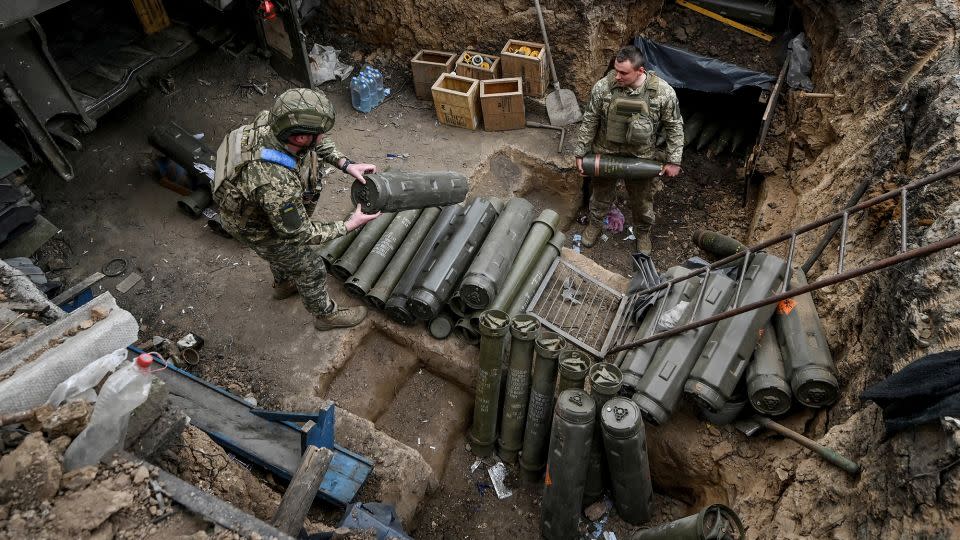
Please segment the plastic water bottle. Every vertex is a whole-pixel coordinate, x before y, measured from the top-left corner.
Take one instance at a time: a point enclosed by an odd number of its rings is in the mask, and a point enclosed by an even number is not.
[[[372,109],[374,105],[374,98],[373,94],[374,90],[374,84],[372,80],[369,76],[369,74],[364,74],[362,77],[362,98],[361,111],[368,114]]]
[[[110,376],[104,384],[97,401],[89,424],[68,447],[64,455],[64,468],[69,471],[85,466],[95,464],[112,450],[122,446],[131,412],[146,401],[154,375],[149,374],[153,359],[149,354],[142,354],[131,364],[123,367]]]
[[[361,79],[359,75],[351,78],[350,86],[351,98],[351,102],[354,109],[359,110],[361,109],[362,96],[361,93]]]
[[[582,234],[574,234],[572,241],[572,250],[577,253],[581,253],[582,247]]]
[[[376,69],[371,70],[375,84],[376,91],[375,93],[376,97],[375,106],[381,104],[385,97],[384,92],[383,77],[382,73]]]

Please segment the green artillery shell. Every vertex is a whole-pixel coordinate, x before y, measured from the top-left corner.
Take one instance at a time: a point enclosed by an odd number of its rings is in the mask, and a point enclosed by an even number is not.
[[[583,390],[571,389],[563,392],[558,396],[549,443],[549,456],[541,506],[541,533],[546,540],[574,540],[581,538],[578,529],[580,517],[586,471],[586,459],[590,452],[593,441],[596,421],[596,406],[592,397]]]
[[[530,393],[527,410],[520,464],[528,478],[539,478],[546,462],[547,447],[549,439],[553,405],[557,375],[557,358],[561,350],[566,347],[566,341],[558,334],[551,332],[542,332],[535,342],[535,356]]]
[[[733,238],[714,231],[706,230],[698,230],[693,233],[692,238],[694,244],[707,253],[721,259],[746,249],[745,245]]]
[[[471,449],[476,456],[485,457],[492,454],[496,435],[500,388],[501,366],[506,350],[510,319],[503,311],[487,310],[480,316],[480,346],[479,367],[476,383],[473,422],[470,433]]]
[[[699,136],[704,123],[705,116],[699,111],[692,114],[688,120],[685,116],[684,127],[684,145],[687,146],[694,142]]]
[[[751,405],[758,413],[775,416],[786,413],[791,407],[791,394],[790,387],[786,380],[785,370],[783,361],[772,324],[768,323],[764,329],[752,361],[747,369],[746,375],[747,391]]]
[[[410,230],[375,284],[366,295],[365,299],[368,304],[377,309],[384,309],[386,302],[424,239],[441,212],[439,208],[433,207],[422,210],[415,224]]]
[[[554,261],[560,255],[560,251],[567,237],[561,232],[556,232],[544,247],[533,267],[520,285],[507,312],[512,316],[523,312],[528,308],[529,304]]]
[[[708,157],[713,157],[721,154],[727,151],[730,147],[735,130],[734,126],[727,126],[722,128],[708,150]]]
[[[603,436],[604,455],[609,469],[614,502],[618,514],[624,521],[636,525],[649,521],[652,514],[653,492],[645,439],[645,430],[639,406],[631,400],[621,397],[614,397],[600,407],[600,423]]]
[[[344,253],[331,267],[331,273],[340,279],[346,281],[355,272],[377,242],[393,221],[395,214],[384,214],[375,220],[364,225],[360,232]]]
[[[345,283],[345,289],[351,295],[360,297],[365,296],[370,289],[375,283],[392,258],[419,216],[421,210],[415,209],[397,213],[389,226],[354,273]]]
[[[664,339],[641,380],[633,399],[642,409],[645,419],[655,425],[663,424],[672,413],[683,394],[684,382],[693,368],[716,324],[710,324]],[[680,320],[682,324],[692,320],[699,320],[724,311],[728,306],[736,291],[736,282],[720,273],[711,273],[699,309],[696,303],[703,280],[702,276],[691,278],[684,282],[681,300],[689,303]]]
[[[793,298],[795,303],[783,302],[778,307],[774,322],[787,374],[794,395],[799,402],[810,407],[824,407],[832,404],[838,399],[838,383],[834,375],[834,363],[810,292]],[[794,274],[793,287],[807,285],[806,276],[799,269]]]
[[[414,316],[421,320],[429,320],[436,316],[443,305],[447,302],[492,226],[503,206],[499,199],[478,198],[465,208],[455,224],[452,233],[445,245],[435,252],[433,260],[429,263],[409,294],[407,308]]]
[[[506,311],[517,294],[520,287],[537,261],[546,243],[553,237],[559,226],[560,218],[558,214],[552,210],[546,208],[534,222],[527,233],[515,259],[495,299],[490,308]]]
[[[360,204],[363,212],[369,214],[380,212],[397,212],[405,210],[457,204],[464,200],[469,189],[467,176],[454,172],[412,172],[389,171],[364,175],[366,183],[355,180],[351,188],[351,197],[354,205]]]
[[[533,205],[527,200],[520,198],[512,198],[507,203],[494,224],[470,266],[459,288],[460,295],[464,302],[473,309],[486,309],[496,296],[500,285],[506,277],[508,269],[513,265],[524,238],[533,220]]]
[[[616,396],[622,385],[622,374],[618,368],[611,363],[599,362],[590,367],[587,378],[590,386],[590,393],[596,402],[598,407],[597,411],[599,423],[599,414],[606,402]],[[583,496],[584,505],[589,505],[601,498],[603,491],[604,485],[608,483],[609,470],[606,466],[603,455],[602,436],[599,428],[594,435],[594,440],[589,457],[586,480]]]
[[[647,159],[601,154],[588,154],[583,157],[583,166],[585,173],[589,176],[597,178],[621,178],[627,181],[636,180],[644,180],[659,176],[662,170],[663,163]]]
[[[718,322],[684,386],[684,391],[704,408],[718,412],[730,397],[744,373],[759,340],[761,329],[768,323],[777,305],[771,305]],[[782,259],[766,253],[758,253],[751,258],[744,277],[738,305],[746,305],[766,298],[779,292],[786,266]]]
[[[499,456],[506,462],[515,463],[522,446],[523,433],[529,396],[534,347],[534,341],[539,334],[540,328],[539,320],[529,315],[518,315],[513,317],[510,329],[512,336],[510,348],[508,369],[499,440]]]
[[[439,246],[444,244],[450,233],[455,220],[463,207],[456,205],[452,205],[443,208],[441,212],[420,244],[386,302],[385,309],[388,315],[394,320],[402,324],[408,325],[413,324],[416,320],[407,308],[407,302],[408,296],[414,284],[424,269],[432,259],[433,254]]]
[[[717,135],[720,130],[720,124],[716,122],[712,122],[705,125],[700,134],[696,143],[696,149],[700,151],[704,150]]]

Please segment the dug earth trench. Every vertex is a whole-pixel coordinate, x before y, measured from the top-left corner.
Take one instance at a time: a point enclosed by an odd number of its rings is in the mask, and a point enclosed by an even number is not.
[[[540,488],[507,478],[514,495],[501,501],[488,490],[484,464],[474,471],[464,435],[469,423],[477,349],[456,340],[437,341],[376,314],[358,328],[317,335],[298,300],[271,301],[268,267],[250,252],[176,213],[173,196],[152,182],[144,117],[160,123],[171,119],[205,136],[212,146],[231,128],[250,119],[288,85],[255,58],[231,59],[221,52],[206,55],[174,72],[180,91],[168,96],[153,90],[102,118],[98,130],[83,139],[88,150],[70,155],[81,176],[68,186],[48,174],[35,186],[52,221],[62,225],[67,280],[76,283],[114,257],[126,257],[145,280],[118,300],[142,322],[141,335],[199,333],[207,342],[197,373],[241,395],[251,394],[267,407],[308,410],[330,397],[352,413],[343,430],[380,435],[362,439],[354,449],[376,459],[378,450],[399,441],[411,450],[403,459],[376,463],[388,474],[410,462],[426,463],[433,476],[419,479],[417,492],[389,494],[418,538],[537,536]],[[875,538],[950,537],[960,534],[960,442],[954,432],[936,425],[886,438],[879,408],[859,401],[863,389],[925,354],[957,347],[960,330],[960,254],[951,250],[821,290],[815,296],[838,370],[842,399],[830,409],[790,414],[783,423],[859,461],[864,473],[850,478],[789,441],[763,435],[748,440],[731,428],[709,425],[686,404],[668,423],[647,432],[659,523],[678,518],[716,501],[732,506],[748,525],[750,538]],[[878,194],[949,165],[959,155],[960,63],[956,39],[960,13],[955,2],[872,0],[856,3],[797,0],[814,57],[812,78],[817,92],[835,93],[834,99],[788,101],[776,117],[760,171],[766,176],[754,211],[740,209],[734,165],[685,162],[694,171],[676,181],[686,183],[672,208],[664,191],[656,202],[663,211],[654,239],[655,257],[661,270],[695,253],[680,228],[705,225],[749,241],[763,240],[841,208],[862,179],[872,179],[869,194]],[[472,195],[520,196],[563,213],[567,232],[574,232],[579,184],[569,154],[557,155],[555,133],[530,129],[504,133],[470,132],[436,125],[431,104],[414,100],[406,75],[406,61],[420,48],[498,50],[508,38],[539,40],[534,14],[526,2],[335,2],[315,37],[346,33],[359,42],[358,57],[387,65],[397,96],[365,116],[352,111],[344,84],[324,85],[340,113],[332,136],[351,159],[411,170],[450,169],[472,176]],[[670,2],[555,1],[543,4],[562,81],[584,97],[619,45],[640,32],[707,54],[723,55],[732,48],[698,43],[698,35],[760,51],[748,66],[769,71],[776,51],[758,47],[719,23],[687,14]],[[908,241],[917,246],[960,231],[960,184],[954,178],[926,188],[910,201]],[[847,267],[895,254],[900,235],[897,209],[851,218]],[[585,253],[608,269],[564,251],[620,287],[631,268],[618,243]],[[342,218],[349,210],[346,177],[334,172],[321,195],[317,219]],[[242,483],[219,487],[238,496],[238,505],[266,517],[277,493],[247,494],[246,474]],[[810,273],[812,279],[837,271],[836,239]],[[268,95],[245,94],[235,86],[252,79],[268,82]],[[820,238],[819,232],[798,238],[798,261],[806,257]],[[609,527],[620,536],[637,530],[614,519]],[[332,295],[348,304],[352,301],[331,278]],[[386,161],[386,152],[409,155],[406,160]],[[182,473],[201,483],[206,470]],[[112,290],[123,275],[100,283]],[[787,140],[796,144],[789,164]]]

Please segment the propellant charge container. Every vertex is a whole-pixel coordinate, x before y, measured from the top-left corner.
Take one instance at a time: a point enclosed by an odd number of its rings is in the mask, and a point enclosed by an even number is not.
[[[614,502],[618,514],[624,521],[636,525],[649,521],[652,514],[653,491],[648,459],[644,424],[639,406],[631,400],[621,397],[614,397],[600,407],[600,424],[603,437],[604,454],[610,473],[610,479]]]
[[[420,209],[402,211],[396,214],[392,221],[355,272],[345,283],[345,290],[353,296],[362,297],[371,289],[396,252],[421,213]]]
[[[423,271],[431,261],[436,250],[445,243],[457,218],[460,214],[462,207],[458,205],[445,206],[420,244],[393,290],[385,305],[385,310],[390,317],[397,322],[407,325],[413,324],[416,319],[407,308],[407,302],[408,296],[415,283]]]
[[[460,281],[504,205],[501,200],[494,198],[477,198],[469,205],[463,211],[446,243],[435,254],[432,260],[427,265],[408,296],[407,308],[414,316],[421,320],[433,319],[452,294],[456,285]]]
[[[474,413],[470,436],[472,452],[481,458],[492,454],[496,438],[501,374],[501,364],[506,353],[507,341],[506,337],[509,333],[510,319],[505,312],[494,310],[487,310],[480,317],[480,346],[479,367],[476,381]]]
[[[512,337],[509,355],[509,365],[506,378],[506,385],[503,403],[498,447],[500,458],[509,463],[515,463],[522,446],[523,435],[528,403],[534,351],[534,341],[539,334],[541,325],[538,319],[530,315],[520,314],[512,318],[510,329]]]
[[[329,269],[343,254],[349,247],[355,238],[359,233],[361,229],[355,229],[344,235],[324,243],[320,245],[320,249],[319,253],[321,258],[326,264]]]
[[[587,377],[590,386],[589,390],[597,405],[597,423],[600,421],[599,414],[606,402],[616,396],[622,385],[622,373],[615,365],[605,362],[599,362],[590,367]],[[598,500],[602,496],[604,485],[608,483],[608,473],[603,454],[603,444],[601,431],[597,429],[594,434],[594,442],[591,449],[587,466],[587,474],[583,496],[585,505],[589,505]]]
[[[570,348],[562,351],[558,358],[559,381],[557,391],[559,393],[569,389],[584,389],[584,382],[591,365],[591,360],[589,356],[583,352],[577,349]]]
[[[460,296],[467,305],[474,309],[486,309],[497,295],[500,285],[506,277],[509,268],[516,263],[517,256],[533,257],[537,254],[518,254],[520,247],[533,219],[533,205],[524,198],[512,198],[507,203],[496,220],[466,273],[459,287]]]
[[[467,176],[454,172],[412,172],[388,171],[364,175],[365,183],[355,180],[351,188],[351,198],[354,204],[360,204],[363,212],[369,214],[380,212],[397,212],[410,209],[420,209],[435,206],[442,206],[460,203],[465,199],[469,188]]]
[[[471,324],[469,317],[458,319],[453,328],[453,333],[469,344],[474,345],[478,345],[480,341],[480,337],[479,330]]]
[[[428,325],[428,330],[432,337],[439,339],[446,339],[452,333],[455,323],[451,315],[444,313],[440,313],[437,317],[430,321]]]
[[[698,230],[693,233],[692,238],[694,244],[704,251],[720,259],[745,250],[746,246],[737,240],[733,238],[718,232],[707,230]]]
[[[663,339],[641,380],[633,399],[641,408],[646,419],[655,425],[664,424],[675,409],[683,392],[684,382],[694,366],[716,323],[707,325]],[[699,304],[697,300],[704,281],[704,275],[691,278],[683,282],[681,302],[688,303],[680,318],[680,324],[702,319],[722,312],[727,308],[736,291],[736,282],[720,273],[711,273],[706,281],[706,289]]]
[[[626,351],[623,358],[619,364],[623,377],[623,386],[629,390],[630,395],[636,392],[645,373],[653,357],[663,340],[656,340]],[[660,296],[652,306],[648,308],[635,334],[636,338],[645,338],[658,332],[653,327],[657,313],[663,314],[674,308],[680,302],[685,286],[682,282],[672,286],[664,295],[662,290]],[[688,274],[690,270],[680,266],[675,266],[668,269],[664,274],[665,281],[669,281]]]
[[[715,425],[720,426],[731,424],[738,418],[743,410],[747,407],[748,401],[746,386],[745,382],[741,380],[735,388],[732,395],[718,410],[714,410],[703,407],[701,403],[700,410],[701,414],[705,420]]]
[[[684,386],[684,391],[704,408],[718,412],[730,397],[744,373],[759,340],[761,331],[773,315],[776,305],[772,304],[718,322]],[[782,283],[786,263],[780,258],[767,253],[756,253],[748,263],[737,305],[741,306],[762,300],[777,293]]]
[[[546,243],[553,237],[559,226],[560,216],[554,211],[546,208],[533,223],[528,231],[518,252],[518,257],[512,264],[495,299],[490,308],[506,311],[513,301],[525,279],[537,261]]]
[[[528,402],[520,464],[528,479],[538,479],[546,463],[546,455],[548,447],[557,374],[557,359],[561,350],[566,349],[566,340],[554,332],[542,332],[535,342],[535,353],[530,395]]]
[[[631,536],[631,540],[742,540],[746,538],[745,529],[739,517],[732,509],[720,504],[714,504],[693,515],[685,517],[664,525],[638,531]]]
[[[751,406],[758,412],[765,415],[777,416],[785,413],[791,408],[791,391],[786,379],[784,364],[772,323],[768,323],[764,328],[753,358],[748,367],[746,373],[747,392]]]
[[[356,271],[391,224],[396,214],[387,213],[364,225],[357,236],[340,258],[331,266],[330,272],[345,282]]]
[[[586,459],[590,452],[593,443],[596,420],[596,406],[593,398],[583,390],[570,389],[560,393],[557,400],[549,444],[549,454],[541,508],[541,533],[547,540],[573,540],[581,538],[578,529],[581,512],[586,472]]]
[[[512,316],[523,312],[528,308],[530,303],[540,286],[553,262],[560,256],[560,251],[565,243],[566,237],[564,233],[557,231],[543,248],[534,265],[520,284],[512,301],[507,311]]]
[[[440,208],[433,207],[422,210],[414,225],[409,231],[374,285],[365,297],[366,303],[377,309],[384,309],[387,301],[416,252],[441,212]]]
[[[458,291],[455,291],[451,296],[447,303],[448,307],[453,314],[460,318],[466,317],[469,312],[472,311],[463,301]]]
[[[811,407],[823,407],[833,404],[838,399],[838,383],[834,375],[834,364],[826,338],[811,293],[806,293],[780,303],[777,307],[774,322],[786,370],[794,396],[802,404]],[[808,283],[802,271],[796,271],[793,275],[796,286],[803,286]]]
[[[586,154],[583,158],[583,170],[587,176],[598,178],[621,178],[626,181],[645,180],[659,176],[662,172],[663,164],[659,162],[646,159],[622,156],[616,156],[604,154]]]

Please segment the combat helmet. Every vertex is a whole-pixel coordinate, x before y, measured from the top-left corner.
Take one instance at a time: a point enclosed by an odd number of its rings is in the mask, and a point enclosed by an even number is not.
[[[270,111],[271,117],[271,128],[273,132],[280,141],[285,141],[289,136],[299,134],[309,134],[314,135],[328,132],[333,127],[335,120],[335,110],[328,98],[321,91],[304,88],[295,88],[283,92],[276,100]]]

